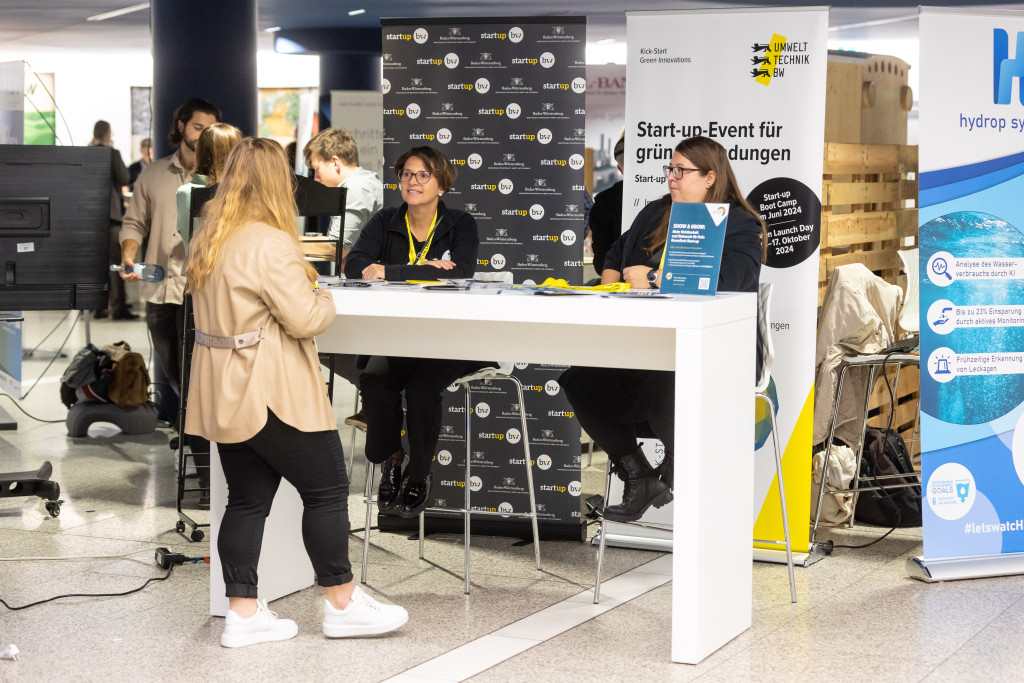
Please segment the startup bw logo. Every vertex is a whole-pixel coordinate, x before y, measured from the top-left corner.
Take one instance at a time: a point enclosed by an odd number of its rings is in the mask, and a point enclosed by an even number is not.
[[[994,104],[1007,105],[1011,103],[1011,93],[1013,79],[1018,79],[1019,93],[1019,101],[1024,105],[1024,32],[1018,32],[1016,39],[1016,51],[1014,59],[1009,57],[1009,40],[1008,33],[1002,29],[993,29],[993,68],[994,90]]]

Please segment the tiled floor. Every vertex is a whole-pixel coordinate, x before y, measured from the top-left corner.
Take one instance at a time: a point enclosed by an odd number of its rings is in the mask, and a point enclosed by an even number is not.
[[[0,610],[0,649],[13,642],[21,651],[20,662],[0,661],[1,681],[135,679],[284,680],[427,681],[468,679],[474,681],[597,680],[603,681],[670,680],[1017,680],[1023,677],[1018,642],[1024,623],[1023,577],[927,585],[905,577],[905,559],[921,552],[920,530],[905,530],[862,550],[836,550],[832,557],[797,572],[798,604],[790,605],[784,566],[755,564],[752,628],[695,667],[669,663],[669,556],[651,552],[609,549],[601,606],[590,601],[596,553],[588,544],[543,542],[543,572],[533,570],[531,547],[513,547],[508,539],[474,537],[472,595],[463,594],[461,536],[429,537],[426,562],[417,559],[416,543],[398,535],[374,534],[368,589],[382,599],[404,605],[412,615],[408,625],[386,638],[330,642],[320,635],[319,589],[310,589],[274,602],[273,609],[299,622],[300,635],[292,641],[230,651],[217,644],[222,622],[208,616],[208,565],[183,565],[168,579],[125,597],[65,599],[21,611]],[[153,548],[163,545],[192,556],[210,554],[209,543],[188,543],[174,532],[174,469],[166,431],[128,439],[111,428],[95,426],[89,439],[68,439],[63,424],[40,424],[20,414],[6,398],[0,404],[19,420],[17,432],[0,432],[0,471],[31,469],[50,459],[66,500],[59,518],[50,518],[37,499],[0,499],[0,598],[15,606],[60,594],[127,591],[162,573],[152,564]],[[63,419],[55,381],[68,361],[62,359],[22,405],[42,419]],[[149,349],[144,324],[93,322],[94,343],[127,340],[144,353]],[[29,313],[24,333],[26,345],[36,344],[61,316]],[[598,457],[583,478],[585,494],[602,490],[603,462]],[[879,531],[864,529],[828,534],[852,545],[878,537]],[[12,557],[76,557],[117,556],[100,559],[4,561]],[[361,492],[363,472],[358,444],[352,490]],[[25,363],[24,377],[38,377],[46,362],[32,360]],[[345,417],[351,392],[341,389],[336,414]],[[361,526],[359,499],[351,498],[353,526]],[[76,351],[85,341],[80,327],[72,335],[69,348]],[[361,536],[352,536],[352,552],[358,566]]]

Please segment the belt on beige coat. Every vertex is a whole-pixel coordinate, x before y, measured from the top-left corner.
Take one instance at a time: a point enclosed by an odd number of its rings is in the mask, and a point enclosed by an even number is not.
[[[195,331],[195,342],[200,345],[212,348],[240,349],[252,346],[260,342],[264,337],[264,328],[262,325],[258,330],[231,336],[222,336],[209,334],[198,330]]]

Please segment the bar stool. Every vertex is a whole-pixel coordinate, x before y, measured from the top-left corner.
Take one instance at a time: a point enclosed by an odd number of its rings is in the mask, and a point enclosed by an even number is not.
[[[821,505],[824,495],[854,494],[854,503],[848,526],[854,526],[856,507],[856,498],[860,492],[912,488],[919,488],[921,484],[920,473],[881,475],[871,476],[875,486],[863,486],[859,480],[872,391],[880,370],[884,373],[887,365],[896,367],[891,396],[894,400],[890,407],[890,414],[896,412],[895,400],[898,396],[900,372],[904,366],[919,367],[920,353],[902,352],[883,352],[877,354],[844,356],[832,410],[829,433],[825,443],[825,458],[822,471],[822,484],[819,488],[815,518],[810,541],[814,545],[820,521]],[[870,369],[865,396],[863,418],[861,423],[860,438],[852,487],[825,491],[824,476],[829,470],[835,433],[844,381],[849,370],[858,367]],[[920,441],[920,410],[919,405],[908,446],[908,451],[913,452],[915,443]]]
[[[527,518],[531,520],[536,568],[541,569],[536,503],[523,390],[520,381],[512,375],[513,363],[501,363],[496,367],[488,367],[459,378],[451,384],[463,386],[465,393],[466,429],[466,462],[465,466],[464,505],[457,510],[447,508],[427,507],[425,511],[448,513],[457,512],[462,514],[464,519],[464,591],[467,596],[470,592],[470,515],[489,515],[493,516]],[[507,381],[514,383],[517,391],[524,450],[530,508],[529,512],[484,511],[471,509],[471,429],[472,411],[471,382],[484,380]],[[376,465],[368,460],[367,464],[364,502],[366,506],[366,517],[361,582],[366,584],[373,507],[377,502],[373,487]],[[424,533],[425,517],[422,511],[419,516],[419,557],[424,560]]]

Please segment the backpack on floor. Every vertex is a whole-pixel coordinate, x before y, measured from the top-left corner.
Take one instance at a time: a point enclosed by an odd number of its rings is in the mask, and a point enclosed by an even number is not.
[[[108,402],[108,387],[111,381],[111,372],[114,364],[109,351],[99,349],[89,343],[75,355],[62,377],[60,395],[62,403],[69,408],[75,403],[80,400],[104,403]]]
[[[114,362],[111,374],[111,379],[108,389],[109,400],[122,408],[138,407],[149,402],[149,390],[150,380],[143,357],[139,353],[131,351],[130,346],[123,341],[112,345],[108,345],[104,347],[109,353]]]
[[[913,527],[922,525],[921,488],[919,476],[915,475],[910,455],[901,436],[894,430],[868,427],[866,431],[859,481],[862,486],[885,485],[903,483],[913,483],[913,487],[860,492],[857,498],[855,520],[885,527]],[[900,474],[911,476],[879,480],[874,478],[882,475],[896,475]]]

